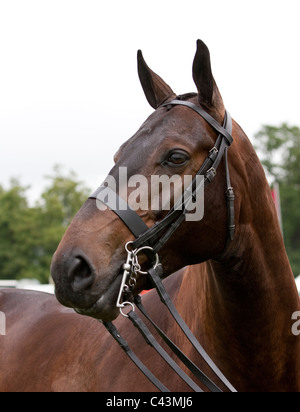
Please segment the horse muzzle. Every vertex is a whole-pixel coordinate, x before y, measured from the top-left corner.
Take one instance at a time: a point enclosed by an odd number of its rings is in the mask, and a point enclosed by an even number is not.
[[[98,272],[90,261],[82,252],[74,253],[70,255],[56,253],[53,258],[51,266],[51,272],[55,285],[55,293],[58,300],[62,305],[75,309],[77,313],[106,321],[112,321],[120,314],[116,308],[116,303],[121,281],[118,270],[116,275],[99,276]]]

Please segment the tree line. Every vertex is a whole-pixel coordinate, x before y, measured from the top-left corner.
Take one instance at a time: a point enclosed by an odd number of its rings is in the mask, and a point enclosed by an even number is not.
[[[256,147],[259,153],[269,179],[275,181],[279,184],[281,200],[283,232],[286,248],[295,277],[300,276],[300,128],[284,123],[278,127],[272,126],[263,126],[259,132],[255,136]]]
[[[52,176],[47,177],[48,183],[39,200],[32,206],[29,201],[27,193],[28,189],[20,184],[18,180],[12,178],[9,188],[5,189],[0,185],[0,279],[13,279],[34,278],[43,283],[48,283],[50,274],[49,268],[52,256],[66,229],[75,215],[87,198],[90,191],[77,177],[74,173],[63,174],[60,168],[56,167]],[[295,276],[300,275],[300,128],[283,124],[278,127],[264,125],[255,137],[255,143],[268,176],[272,180],[278,182],[280,187],[284,238],[291,265]]]
[[[74,216],[87,198],[89,191],[77,178],[75,174],[63,175],[59,168],[55,168],[53,176],[47,178],[49,184],[41,195],[40,199],[34,206],[30,205],[27,195],[28,188],[22,186],[17,179],[12,179],[7,190],[0,186],[0,279],[13,279],[34,278],[43,283],[48,283],[50,274],[49,270],[52,257],[66,229]]]

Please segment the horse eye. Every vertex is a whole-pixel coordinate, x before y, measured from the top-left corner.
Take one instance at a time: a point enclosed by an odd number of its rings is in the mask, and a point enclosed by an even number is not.
[[[188,154],[182,151],[177,151],[170,154],[169,154],[167,159],[165,160],[164,164],[166,164],[170,166],[182,166],[186,164],[189,159],[189,158]]]

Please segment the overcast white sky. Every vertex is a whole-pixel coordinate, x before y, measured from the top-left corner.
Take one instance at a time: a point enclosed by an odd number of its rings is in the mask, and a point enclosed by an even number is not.
[[[19,177],[22,183],[33,186],[29,194],[36,199],[46,183],[43,177],[51,172],[54,164],[64,165],[66,171],[73,169],[89,188],[95,188],[111,168],[113,155],[120,145],[132,135],[152,111],[145,99],[138,80],[136,65],[136,50],[142,49],[149,66],[164,78],[178,94],[195,90],[191,73],[197,38],[203,39],[211,50],[213,71],[228,110],[250,137],[264,124],[279,124],[285,121],[300,126],[299,96],[300,92],[300,0],[294,0],[153,0],[149,1],[137,0],[0,0],[0,184],[7,186],[10,177]]]

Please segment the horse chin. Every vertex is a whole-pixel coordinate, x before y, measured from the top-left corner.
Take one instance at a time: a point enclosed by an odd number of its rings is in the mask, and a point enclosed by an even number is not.
[[[116,305],[120,287],[120,277],[118,276],[105,293],[89,308],[75,308],[76,313],[85,316],[91,317],[96,319],[102,321],[110,322],[114,320],[119,316],[120,312]]]

